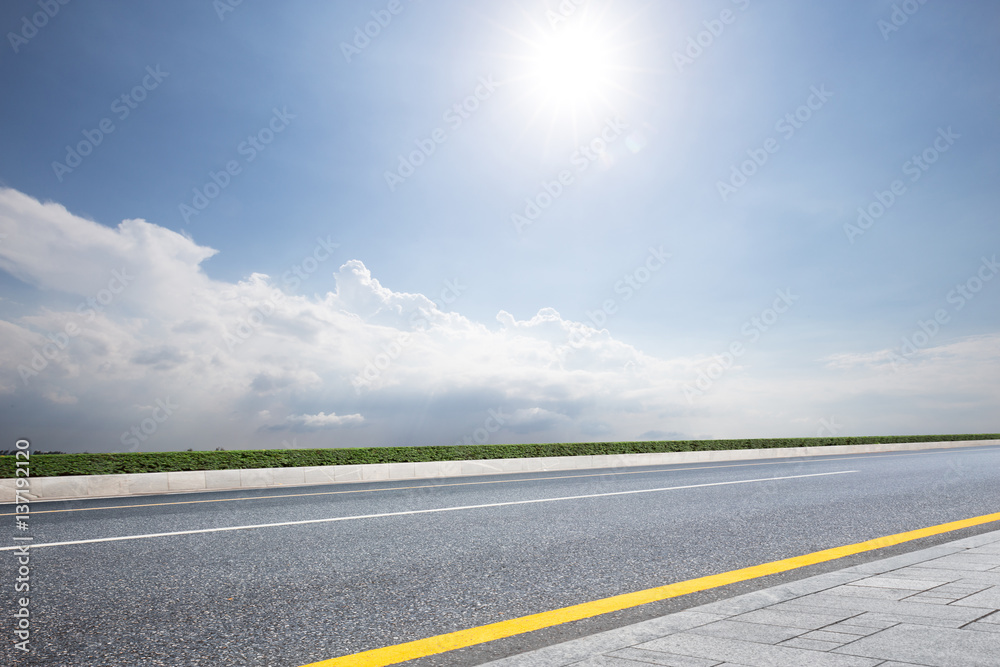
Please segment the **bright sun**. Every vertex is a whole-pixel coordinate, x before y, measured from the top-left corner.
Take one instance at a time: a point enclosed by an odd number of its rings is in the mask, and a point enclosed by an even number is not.
[[[567,27],[537,45],[537,51],[531,59],[532,78],[538,90],[551,106],[566,106],[578,108],[595,104],[605,95],[609,86],[610,54],[595,30],[580,26]]]
[[[524,84],[524,101],[530,106],[536,105],[533,113],[536,117],[548,115],[556,123],[569,117],[604,116],[615,106],[615,99],[621,91],[620,76],[623,70],[618,55],[621,49],[615,47],[606,17],[598,21],[588,16],[576,16],[555,28],[535,24],[532,36],[522,35],[521,40],[527,48],[519,58],[521,70],[516,77]]]
[[[557,24],[532,22],[529,31],[512,34],[522,43],[521,53],[511,58],[516,64],[510,78],[521,89],[516,104],[523,107],[529,118],[525,133],[537,123],[546,128],[546,142],[568,133],[574,137],[586,127],[591,127],[621,113],[627,97],[634,96],[629,89],[628,75],[634,69],[625,65],[623,54],[633,46],[624,41],[624,27],[605,12],[591,12],[580,9],[573,17],[566,17]]]

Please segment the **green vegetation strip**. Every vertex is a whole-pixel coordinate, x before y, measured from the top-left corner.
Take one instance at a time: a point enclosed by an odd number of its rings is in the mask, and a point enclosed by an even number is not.
[[[959,435],[894,436],[663,441],[505,445],[470,445],[448,446],[257,450],[82,454],[37,454],[31,457],[31,477],[39,477],[184,471],[292,467],[517,458],[752,449],[893,443],[1000,439],[1000,434],[963,434]],[[0,478],[14,478],[15,456],[0,456]]]

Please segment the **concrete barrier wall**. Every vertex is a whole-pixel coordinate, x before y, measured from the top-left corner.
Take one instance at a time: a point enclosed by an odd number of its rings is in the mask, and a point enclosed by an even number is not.
[[[835,446],[586,456],[350,465],[336,466],[100,475],[31,478],[28,497],[33,500],[73,499],[224,490],[290,487],[333,483],[438,478],[517,473],[575,470],[673,464],[908,451],[994,445],[1000,444],[1000,440],[965,441]],[[0,502],[14,502],[16,479],[0,479]]]

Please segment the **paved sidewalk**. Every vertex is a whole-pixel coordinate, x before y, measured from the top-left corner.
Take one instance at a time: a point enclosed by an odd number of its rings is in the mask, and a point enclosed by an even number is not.
[[[489,663],[489,667],[647,667],[654,665],[673,667],[956,667],[1000,667],[1000,531],[988,533],[712,603],[645,622]]]

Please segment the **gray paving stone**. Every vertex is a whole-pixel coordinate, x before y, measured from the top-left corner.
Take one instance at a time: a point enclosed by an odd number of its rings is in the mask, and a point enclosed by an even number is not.
[[[957,600],[953,604],[957,606],[965,606],[1000,610],[1000,586],[996,586]]]
[[[953,591],[955,592],[969,594],[979,592],[991,586],[980,583],[976,583],[957,581],[928,592],[935,592],[939,590],[949,592]]]
[[[769,607],[773,603],[761,603],[753,601],[745,601],[721,600],[706,606],[708,612],[719,616],[724,619],[759,609]]]
[[[818,592],[846,584],[865,579],[866,575],[858,573],[847,573],[842,571],[828,573],[784,584],[771,590],[780,590],[785,599]]]
[[[828,626],[824,629],[831,632],[835,632],[857,636],[865,636],[885,627],[875,627],[852,624],[846,623],[839,623]]]
[[[921,605],[914,603],[906,607],[914,609],[915,614],[905,614],[896,612],[890,613],[885,613],[878,611],[872,611],[862,620],[850,620],[860,625],[879,623],[886,627],[902,623],[917,625],[924,625],[936,627],[959,628],[972,621],[963,618],[954,619],[942,618],[925,615],[928,611],[940,608],[953,609],[947,605]],[[822,608],[818,609],[813,606],[790,606],[786,609],[793,610],[799,609],[804,612],[813,613],[821,612]]]
[[[699,611],[724,616],[733,616],[750,611],[767,607],[778,602],[796,598],[798,594],[781,590],[781,586],[767,591],[761,591],[711,603],[698,607]]]
[[[953,546],[949,544],[918,551],[906,553],[884,559],[847,568],[843,572],[867,574],[871,575],[880,574],[915,565],[930,560],[953,554],[965,552],[963,548]]]
[[[898,660],[936,667],[997,667],[1000,651],[1000,634],[906,625],[899,625],[834,650],[834,653],[865,657]]]
[[[963,629],[976,631],[996,633],[1000,633],[1000,624],[976,622],[963,627]]]
[[[993,531],[988,533],[972,536],[951,542],[949,545],[965,549],[971,549],[990,544],[1000,543],[1000,531]]]
[[[1000,585],[1000,572],[985,571],[975,572],[966,571],[961,573],[961,577],[955,581],[966,584],[977,584],[993,586]]]
[[[682,631],[725,619],[722,615],[706,613],[699,608],[691,609],[650,620],[628,627],[637,630],[632,633],[622,633],[625,628],[600,634],[609,636],[615,633],[622,634],[628,637],[630,643],[637,643],[635,639],[653,633],[664,635]]]
[[[875,587],[892,589],[923,590],[927,590],[948,584],[949,581],[912,578],[896,577],[888,575],[880,575],[878,576],[866,578],[853,583],[854,586]]]
[[[853,597],[833,595],[826,593],[820,593],[798,599],[794,604],[802,604],[825,609],[837,609],[876,612],[893,615],[912,616],[924,616],[944,620],[963,620],[967,622],[974,620],[978,612],[971,608],[962,608],[951,605],[944,606],[915,604],[904,601],[882,600],[860,597]]]
[[[856,634],[841,633],[831,630],[822,630],[812,631],[801,636],[801,638],[836,643],[839,645],[853,641],[858,638]]]
[[[610,654],[610,656],[633,660],[645,664],[662,665],[668,667],[714,667],[720,664],[716,660],[652,651],[635,648],[626,648]]]
[[[917,625],[957,629],[968,623],[966,621],[951,619],[934,618],[925,616],[895,615],[876,613],[872,613],[873,618],[884,622],[890,627],[901,624]]]
[[[828,615],[839,614],[846,618],[850,618],[865,613],[865,610],[845,609],[834,609],[811,604],[807,604],[798,600],[794,600],[787,602],[778,604],[768,608],[767,611],[778,611],[789,614]]]
[[[973,554],[993,554],[1000,555],[1000,542],[996,542],[990,544],[970,549],[966,552]]]
[[[915,591],[911,589],[884,588],[849,585],[844,585],[824,592],[831,595],[861,597],[874,599],[899,600],[912,596]]]
[[[947,598],[940,598],[920,596],[913,596],[905,601],[921,604],[929,604],[946,605],[954,602],[956,598],[949,597]]]
[[[821,651],[825,652],[843,645],[843,642],[832,642],[808,639],[804,638],[793,638],[781,644],[781,646],[803,649],[814,651]]]
[[[966,571],[958,572],[951,572],[940,569],[924,568],[918,565],[895,570],[885,575],[895,578],[908,578],[950,582],[958,580],[970,574]]]
[[[688,655],[757,667],[874,667],[881,661],[860,656],[848,656],[783,646],[776,646],[721,638],[709,637],[687,633],[680,633],[665,638],[652,641],[638,647],[643,649]],[[847,657],[862,662],[842,662]],[[976,636],[993,636],[976,632]]]
[[[978,584],[958,582],[953,582],[922,592],[922,595],[928,596],[951,597],[962,597],[983,591],[991,587],[983,584]]]
[[[851,618],[852,613],[832,614],[820,614],[784,611],[773,607],[765,609],[757,610],[733,617],[733,620],[798,628],[805,630],[814,630]]]
[[[688,633],[767,644],[777,644],[791,638],[802,634],[804,630],[800,628],[792,628],[775,625],[771,625],[730,620],[724,620],[690,629]]]
[[[900,622],[886,615],[882,614],[866,612],[866,613],[853,617],[848,621],[851,625],[871,628],[877,630],[885,629],[899,623]]]
[[[908,599],[923,598],[954,599],[956,599],[979,591],[970,591],[966,593],[957,594],[953,592],[944,591],[943,587],[939,589],[933,589],[925,591],[921,591],[913,595]]]
[[[992,614],[976,620],[978,622],[983,622],[1000,624],[1000,612],[995,612]]]
[[[965,552],[962,553],[952,554],[921,563],[921,567],[929,569],[943,569],[965,571],[965,570],[978,571],[986,571],[998,566],[1000,563],[994,555],[978,554],[972,554]]]
[[[598,655],[581,661],[566,665],[565,667],[649,667],[650,663],[637,661],[604,655]]]
[[[949,603],[959,601],[987,590],[989,587],[969,587],[962,590],[952,589],[945,587],[919,593],[906,599],[906,601],[933,601]]]
[[[822,591],[863,579],[868,575],[852,574],[843,571],[827,573],[777,586],[772,588],[750,593],[698,607],[702,611],[727,615],[732,615],[763,608],[780,602],[794,599],[800,596]]]

